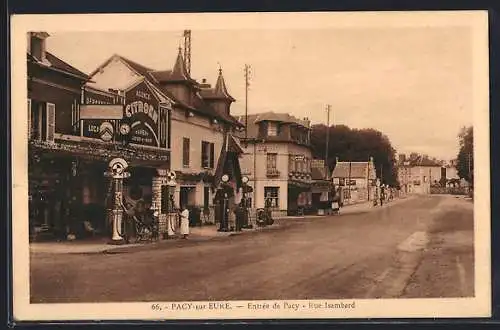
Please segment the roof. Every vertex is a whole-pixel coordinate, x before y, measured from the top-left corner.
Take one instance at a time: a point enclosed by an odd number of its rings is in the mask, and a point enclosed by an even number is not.
[[[171,72],[169,81],[185,81],[193,83],[197,82],[191,78],[187,70],[182,54],[182,49],[183,48],[179,47],[177,57],[172,71]]]
[[[201,90],[201,94],[204,98],[209,99],[221,99],[228,100],[234,103],[235,99],[228,93],[224,78],[222,74],[222,69],[219,69],[219,73],[215,87],[213,89],[209,88],[202,88]]]
[[[261,122],[264,121],[273,121],[294,124],[305,127],[310,127],[309,122],[306,118],[302,119],[302,120],[287,113],[276,113],[271,111],[263,113],[257,114],[257,116],[255,119],[255,123]]]
[[[286,114],[270,112],[266,112],[264,113],[250,114],[247,116],[248,122],[248,126],[247,130],[246,135],[249,139],[253,139],[259,137],[259,123],[265,121],[274,121],[298,125],[306,128],[309,126],[305,126],[299,123],[300,120],[295,117]],[[245,116],[239,116],[236,118],[244,127],[245,123]],[[239,134],[239,136],[244,137],[245,133],[244,132]],[[273,118],[287,119],[285,120],[277,120]]]
[[[443,165],[437,161],[436,161],[432,159],[420,156],[416,157],[416,158],[405,161],[402,165],[414,167],[416,166],[435,167],[443,167]]]
[[[161,81],[173,72],[168,70],[160,71],[154,70],[122,56],[120,55],[113,55],[124,61],[130,68],[146,78],[149,83],[150,83],[178,105],[192,111],[230,123],[239,126],[243,126],[232,116],[224,112],[219,112],[208,104],[201,98],[196,97],[191,105],[179,100],[163,85],[159,83]]]
[[[326,169],[325,167],[321,168],[317,167],[311,167],[311,176],[312,180],[322,180],[326,179]]]
[[[46,61],[45,63],[37,59],[28,53],[28,59],[36,63],[55,70],[74,76],[83,80],[89,80],[90,78],[89,76],[71,65],[49,52],[46,52]]]
[[[156,81],[160,82],[169,81],[172,74],[172,70],[164,70],[160,71],[150,71],[149,73]]]
[[[369,162],[337,162],[333,172],[332,176],[336,178],[349,178],[347,177],[356,178],[368,178],[368,171],[370,168],[370,179],[376,179],[375,171],[373,169],[374,165]]]

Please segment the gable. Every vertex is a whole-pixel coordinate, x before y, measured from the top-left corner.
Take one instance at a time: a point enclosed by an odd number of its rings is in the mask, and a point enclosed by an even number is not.
[[[118,90],[125,90],[130,86],[138,82],[143,77],[135,72],[118,57],[113,57],[94,72],[91,78],[94,83],[89,83],[89,86],[104,90],[108,90],[110,88]]]

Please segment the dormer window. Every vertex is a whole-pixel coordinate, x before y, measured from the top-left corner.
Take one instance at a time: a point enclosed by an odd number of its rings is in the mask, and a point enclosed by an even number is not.
[[[269,122],[268,125],[268,136],[278,136],[279,134],[279,124],[276,122]]]

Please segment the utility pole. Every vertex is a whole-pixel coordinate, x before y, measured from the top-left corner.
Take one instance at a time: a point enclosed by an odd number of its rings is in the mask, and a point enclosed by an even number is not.
[[[325,158],[326,176],[327,180],[328,179],[329,167],[328,167],[329,147],[329,141],[330,121],[330,115],[331,105],[328,104],[326,107],[327,113],[327,119],[326,138]]]
[[[248,137],[248,92],[250,84],[251,66],[247,64],[245,64],[244,73],[245,71],[245,141]]]

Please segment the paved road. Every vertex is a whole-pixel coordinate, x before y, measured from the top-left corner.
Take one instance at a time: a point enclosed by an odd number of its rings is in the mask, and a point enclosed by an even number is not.
[[[145,249],[113,254],[72,255],[32,253],[31,258],[31,302],[96,302],[218,300],[371,298],[414,297],[456,297],[473,295],[473,204],[466,200],[443,196],[427,196],[396,203],[386,208],[360,213],[329,217],[291,220],[279,229],[228,237],[211,241],[169,245],[161,244]]]

